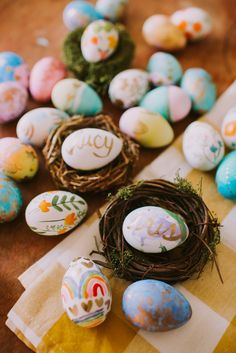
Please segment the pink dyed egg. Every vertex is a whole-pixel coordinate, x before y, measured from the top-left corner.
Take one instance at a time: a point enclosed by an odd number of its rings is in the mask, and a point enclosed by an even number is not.
[[[15,119],[21,115],[25,109],[27,104],[28,94],[26,90],[20,83],[12,81],[6,81],[8,82],[4,82],[0,83],[0,123],[5,123]]]
[[[30,79],[29,85],[31,94],[33,98],[37,101],[41,102],[45,102],[50,101],[52,89],[57,82],[61,80],[67,76],[66,70],[63,63],[59,60],[53,57],[44,57],[37,62],[32,69]]]

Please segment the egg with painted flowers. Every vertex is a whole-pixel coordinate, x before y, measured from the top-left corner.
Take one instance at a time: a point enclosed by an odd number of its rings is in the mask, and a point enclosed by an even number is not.
[[[234,107],[228,111],[223,120],[221,128],[221,134],[226,145],[231,149],[236,149],[236,107]]]
[[[81,49],[83,56],[85,60],[91,63],[95,63],[106,60],[108,58],[114,53],[118,45],[119,39],[119,34],[116,28],[111,22],[103,20],[97,20],[88,25],[84,31],[81,38]]]
[[[124,15],[126,8],[127,8],[128,0],[97,0],[95,8],[103,17],[111,21],[116,21],[121,19]]]
[[[1,172],[0,173],[0,223],[9,222],[15,219],[18,215],[21,209],[23,202],[21,193],[19,189],[15,183],[8,177]]]
[[[105,275],[101,271],[99,267],[91,260],[89,258],[81,257],[71,262],[70,265],[63,278],[61,290],[62,305],[68,316],[74,323],[83,328],[93,328],[103,323],[111,309],[112,298],[112,294],[109,282]]]
[[[25,64],[24,60],[17,54],[13,52],[0,52],[0,82],[15,81],[21,84],[26,88],[28,87],[29,79],[29,69],[27,64]]]
[[[236,201],[236,151],[232,151],[224,157],[217,170],[216,175],[216,181],[218,192],[224,197],[231,200]]]
[[[47,236],[62,235],[76,227],[83,219],[87,212],[87,204],[85,200],[78,195],[65,191],[58,191],[45,192],[37,196],[31,200],[26,209],[25,214],[26,222],[31,230],[41,235]]]

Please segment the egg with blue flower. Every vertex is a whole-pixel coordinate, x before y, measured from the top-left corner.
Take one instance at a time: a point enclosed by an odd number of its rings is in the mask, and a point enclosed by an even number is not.
[[[236,151],[232,151],[227,155],[225,157],[222,161],[217,170],[216,177],[216,181],[218,192],[224,197],[231,200],[236,201]]]
[[[12,81],[16,81],[20,83],[25,87],[27,88],[28,87],[29,77],[29,69],[27,65],[21,57],[17,54],[13,52],[0,52],[0,82]]]

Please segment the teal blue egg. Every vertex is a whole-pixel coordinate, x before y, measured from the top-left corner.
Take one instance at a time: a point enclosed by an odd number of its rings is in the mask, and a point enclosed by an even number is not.
[[[226,155],[226,156],[222,161],[217,170],[216,175],[216,181],[218,192],[224,197],[231,200],[236,201],[236,151],[234,151]]]
[[[179,82],[181,78],[183,73],[182,68],[178,60],[172,55],[168,53],[163,52],[159,52],[154,54],[153,54],[149,60],[147,67],[147,70],[150,74],[150,79],[154,86],[158,86],[165,85],[175,84]]]
[[[181,86],[186,93],[188,94],[192,101],[192,107],[194,111],[200,113],[204,113],[210,110],[213,106],[216,100],[216,87],[212,80],[212,78],[208,72],[203,69],[197,68],[191,68],[186,71],[183,76],[181,82]]]
[[[17,54],[13,52],[0,52],[0,82],[15,81],[19,82],[20,83],[27,88],[28,86],[29,73],[29,69],[22,58]]]
[[[8,177],[6,176],[1,172],[0,173],[0,223],[9,222],[15,219],[19,213],[23,203],[21,193],[19,189],[15,183]]]

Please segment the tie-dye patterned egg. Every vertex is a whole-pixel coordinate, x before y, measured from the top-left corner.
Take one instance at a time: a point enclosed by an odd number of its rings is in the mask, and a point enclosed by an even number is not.
[[[217,170],[216,177],[216,182],[218,190],[219,193],[224,197],[231,200],[236,201],[236,151],[233,151],[226,155],[220,164]]]
[[[130,69],[121,72],[113,78],[110,84],[109,89],[109,96],[113,104],[114,104],[124,109],[130,108],[131,107],[137,105],[142,98],[147,92],[149,88],[149,76],[145,71],[137,69]]]
[[[97,114],[101,112],[103,108],[103,104],[100,98],[93,88],[84,82],[80,81],[77,79],[68,78],[60,81],[55,85],[52,91],[52,101],[55,107],[61,110],[66,112],[71,115],[76,115],[76,114],[88,116],[92,116]]]
[[[97,265],[90,259],[82,257],[71,262],[70,266],[64,276],[61,289],[61,295],[63,307],[70,319],[76,324],[85,328],[92,328],[97,326],[104,322],[111,308],[112,298],[112,292],[108,280]]]
[[[216,87],[212,80],[212,78],[206,70],[198,68],[191,68],[186,71],[183,76],[181,82],[181,86],[184,91],[188,94],[192,101],[192,107],[195,112],[200,113],[204,113],[210,110],[213,106],[215,102],[216,98]]]
[[[9,178],[1,172],[0,173],[0,223],[9,222],[15,219],[19,213],[23,203],[22,198],[21,192],[20,191],[16,184]]]
[[[174,86],[162,86],[152,90],[146,94],[140,102],[140,106],[152,112],[161,114],[164,118],[171,122],[177,122],[185,118],[189,113],[191,109],[191,101],[189,97],[180,87]]]
[[[29,77],[29,69],[27,65],[24,61],[20,56],[13,52],[0,52],[0,82],[12,81],[16,81],[20,83],[26,88],[28,87]]]
[[[135,209],[129,213],[124,220],[122,228],[124,237],[128,244],[134,248],[145,253],[159,253],[169,251],[180,245],[188,238],[189,232],[188,226],[180,215],[160,207],[152,206],[145,206]]]
[[[90,24],[85,30],[82,36],[81,41],[81,50],[85,60],[92,63],[96,63],[105,60],[112,55],[115,51],[117,47],[119,40],[119,34],[116,28],[111,22],[102,20],[97,20]]]
[[[28,205],[25,212],[26,221],[31,230],[41,235],[47,236],[62,235],[76,227],[86,215],[87,211],[87,204],[84,199],[77,195],[66,191],[52,191],[50,192],[45,192],[35,197]]]
[[[171,16],[171,20],[173,24],[182,30],[185,34],[187,39],[191,41],[194,41],[202,39],[208,36],[212,29],[212,22],[210,17],[208,13],[204,10],[200,8],[194,7],[190,7],[185,9],[177,11]]]
[[[197,121],[190,124],[187,128],[184,133],[183,140],[183,151],[186,159],[190,166],[196,169],[204,171],[208,171],[214,169],[220,162],[224,156],[224,145],[223,140],[219,133],[210,125],[206,123]]]
[[[226,145],[231,149],[236,149],[236,107],[235,107],[231,109],[230,109],[224,118],[221,129],[221,134]]]
[[[86,27],[89,24],[94,21],[102,18],[102,16],[97,12],[92,4],[87,1],[81,0],[77,0],[69,3],[65,8],[63,12],[63,20],[66,27],[70,30],[74,30],[78,28]]]
[[[155,280],[144,280],[138,281],[128,286],[124,293],[122,303],[123,311],[128,321],[138,328],[153,332],[160,331],[160,332],[167,331],[178,328],[186,323],[191,318],[192,312],[191,306],[185,297],[175,288],[163,282]]]
[[[28,94],[26,90],[20,83],[12,81],[8,81],[0,83],[0,124],[8,122],[17,118],[22,114],[26,107],[28,98]]]
[[[25,181],[30,179],[34,177],[38,170],[39,166],[39,160],[37,155],[35,151],[32,146],[23,144],[18,138],[8,137],[0,139],[0,170],[2,170],[4,174],[10,177],[16,181]]]
[[[163,52],[159,52],[154,54],[153,54],[149,60],[147,67],[147,69],[150,74],[150,79],[154,86],[168,85],[175,84],[179,82],[182,76],[182,68],[178,60],[172,55],[168,53]]]
[[[111,21],[116,21],[122,18],[124,15],[126,8],[127,8],[128,0],[98,0],[95,7],[98,12],[105,18]]]
[[[68,119],[69,119],[69,115],[57,109],[53,108],[37,108],[28,112],[24,115],[22,117],[19,121],[16,128],[17,136],[21,142],[35,146],[40,147],[44,145],[47,138],[51,131],[57,127],[60,124]]]

